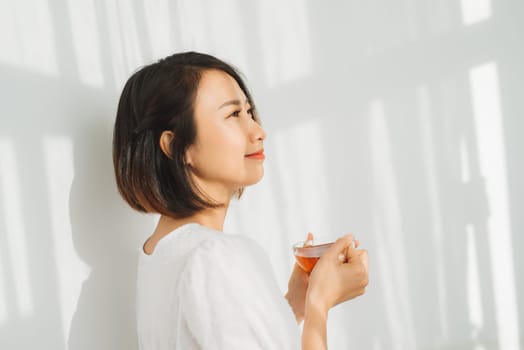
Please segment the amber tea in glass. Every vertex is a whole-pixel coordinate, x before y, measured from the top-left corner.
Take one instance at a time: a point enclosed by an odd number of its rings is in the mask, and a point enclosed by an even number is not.
[[[310,241],[305,241],[294,243],[292,247],[298,265],[305,271],[309,273],[312,271],[315,265],[322,255],[334,242],[327,241],[322,239],[316,238]]]

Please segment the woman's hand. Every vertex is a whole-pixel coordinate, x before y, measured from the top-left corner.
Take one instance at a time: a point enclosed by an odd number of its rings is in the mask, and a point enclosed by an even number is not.
[[[306,296],[309,284],[309,274],[307,273],[295,263],[291,276],[288,283],[288,291],[285,296],[289,304],[295,315],[298,325],[302,322],[305,312],[305,304]],[[310,233],[308,233],[307,240],[312,240],[314,236]]]
[[[329,309],[341,303],[354,298],[363,294],[368,283],[368,255],[366,250],[356,250],[352,245],[353,239],[353,235],[347,235],[338,239],[333,246],[328,249],[319,260],[310,274],[308,291],[306,296],[308,304],[314,305],[315,308],[319,308],[324,312],[328,312]],[[340,258],[341,253],[345,256],[347,262],[342,262]]]

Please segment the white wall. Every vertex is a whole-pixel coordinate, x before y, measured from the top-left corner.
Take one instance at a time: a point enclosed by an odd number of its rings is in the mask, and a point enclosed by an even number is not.
[[[119,198],[114,185],[111,161],[111,134],[118,96],[125,80],[138,66],[177,51],[192,49],[207,51],[236,64],[245,74],[255,96],[268,136],[266,144],[266,177],[233,206],[226,224],[228,231],[249,235],[268,248],[283,293],[293,261],[289,244],[303,238],[308,230],[334,238],[353,231],[370,254],[371,268],[368,294],[331,311],[328,336],[331,349],[490,349],[513,350],[524,347],[524,259],[518,250],[523,247],[524,166],[522,133],[524,129],[524,47],[522,43],[524,4],[520,1],[501,0],[307,1],[303,0],[246,2],[238,0],[76,1],[55,0],[11,1],[0,1],[0,349],[136,349],[133,307],[137,248],[153,227],[155,218],[133,213]]]

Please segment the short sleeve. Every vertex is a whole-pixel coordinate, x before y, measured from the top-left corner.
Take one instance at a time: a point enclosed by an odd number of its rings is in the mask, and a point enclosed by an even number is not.
[[[257,243],[245,237],[226,236],[204,242],[197,248],[188,260],[182,279],[180,295],[182,312],[189,330],[203,350],[214,349],[299,349],[299,330],[292,313],[278,287],[267,255]]]

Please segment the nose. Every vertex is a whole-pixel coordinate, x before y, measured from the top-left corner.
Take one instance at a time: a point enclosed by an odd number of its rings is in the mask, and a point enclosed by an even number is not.
[[[249,132],[250,141],[254,142],[258,141],[262,141],[266,139],[266,134],[264,130],[261,125],[257,122],[253,120],[252,119],[251,126]]]

